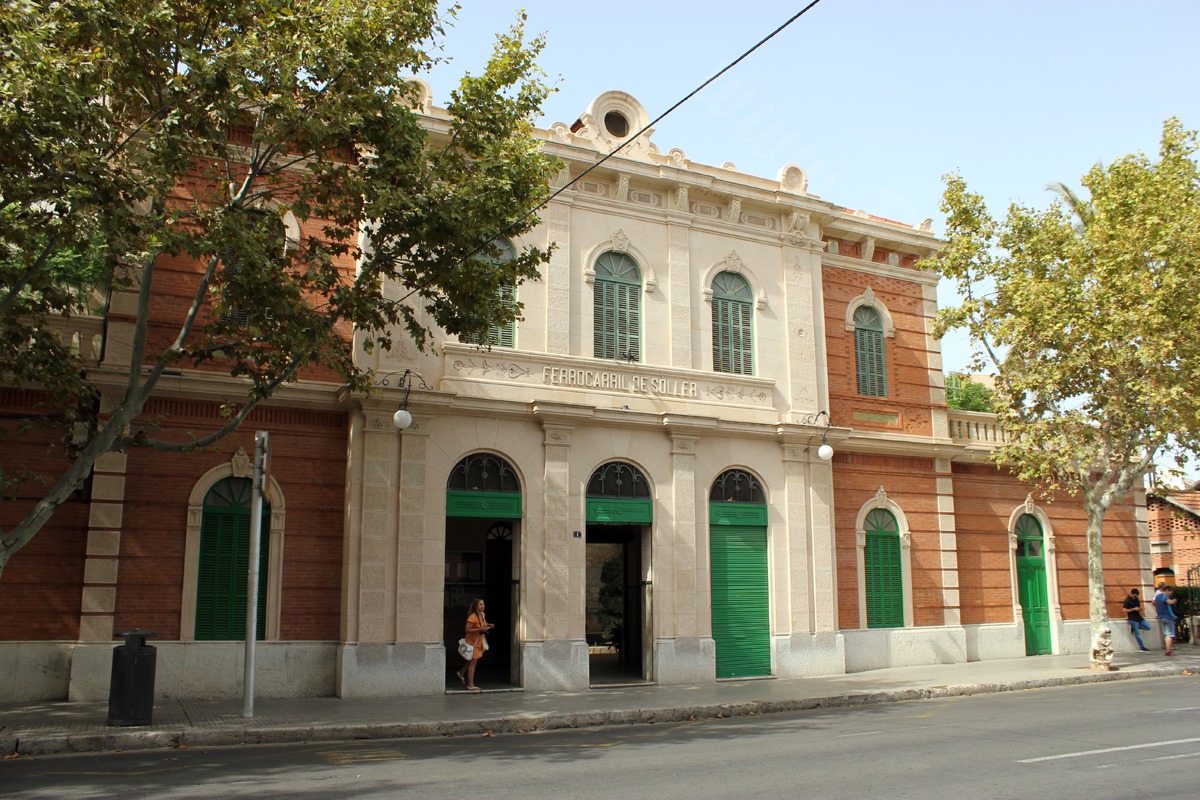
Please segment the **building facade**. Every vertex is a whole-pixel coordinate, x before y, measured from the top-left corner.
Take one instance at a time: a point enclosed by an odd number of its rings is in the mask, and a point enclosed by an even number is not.
[[[838,206],[809,192],[803,169],[787,164],[771,179],[696,163],[653,142],[645,108],[627,93],[609,92],[595,99],[574,124],[557,123],[541,133],[546,149],[565,164],[554,195],[535,230],[511,245],[555,246],[541,277],[496,300],[521,303],[521,321],[477,344],[446,338],[425,354],[409,346],[371,353],[355,339],[361,365],[377,370],[378,394],[351,397],[318,376],[286,391],[218,452],[168,457],[149,452],[114,455],[98,468],[88,495],[55,519],[63,535],[41,536],[19,554],[0,584],[0,607],[16,607],[23,586],[45,596],[38,623],[4,624],[0,660],[11,676],[42,664],[40,684],[0,688],[0,697],[104,697],[112,633],[133,626],[158,631],[160,696],[228,696],[240,693],[240,636],[214,610],[208,533],[236,524],[254,428],[271,430],[275,462],[265,556],[260,693],[377,696],[444,692],[469,601],[482,596],[495,629],[479,671],[485,684],[545,691],[582,689],[608,681],[675,684],[772,675],[785,677],[1088,650],[1086,520],[1077,499],[1044,500],[985,460],[1002,435],[992,416],[947,409],[938,342],[931,336],[937,278],[914,267],[940,246],[928,223],[914,227]],[[1152,574],[1144,497],[1113,509],[1106,522],[1105,571],[1112,615],[1129,586],[1146,586]],[[216,411],[222,378],[187,374],[160,401],[170,423],[195,428]],[[48,586],[46,561],[57,551],[70,567]],[[428,103],[427,124],[436,132],[446,117]],[[405,430],[392,423],[401,405],[413,418]],[[1121,625],[1113,628],[1118,649],[1132,647]],[[578,176],[622,144],[619,155]]]

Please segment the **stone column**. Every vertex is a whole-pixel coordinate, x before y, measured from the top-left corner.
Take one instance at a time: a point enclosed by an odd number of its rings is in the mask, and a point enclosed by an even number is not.
[[[774,672],[780,678],[845,673],[844,639],[837,629],[836,541],[833,520],[832,464],[816,458],[819,437],[814,431],[789,427],[780,436],[785,484],[784,528],[774,532],[772,576],[775,614],[774,645]]]
[[[953,483],[949,459],[935,459],[939,533],[940,537],[942,590],[944,611],[944,625],[949,626],[961,626],[961,605],[959,587],[956,528]]]
[[[655,520],[654,528],[652,597],[654,626],[656,678],[660,684],[706,683],[716,680],[715,643],[712,636],[710,569],[707,536],[700,532],[708,530],[697,518],[699,492],[696,483],[696,446],[699,436],[691,431],[670,430],[672,450],[672,520]]]
[[[343,643],[339,650],[337,684],[339,697],[432,694],[444,689],[445,655],[441,639],[441,553],[434,581],[430,564],[436,556],[424,540],[424,465],[428,420],[417,419],[402,435],[392,424],[393,403],[367,399],[357,426],[352,421],[348,513],[354,514],[347,525],[344,574]]]
[[[570,463],[573,422],[548,405],[538,405],[533,408],[544,430],[543,526],[529,525],[522,528],[522,611],[524,634],[522,638],[522,684],[527,689],[539,691],[578,690],[589,686],[588,650],[585,633],[586,593],[585,525],[580,498],[572,495]]]
[[[94,466],[83,582],[78,642],[71,659],[69,698],[73,701],[94,700],[108,695],[107,677],[97,680],[98,675],[107,676],[111,663],[111,648],[117,644],[114,640],[114,619],[122,534],[127,458],[126,452],[110,452],[99,457]],[[102,394],[100,404],[101,417],[105,417],[118,400],[110,395]]]
[[[561,195],[542,212],[542,218],[547,227],[547,240],[557,245],[544,271],[547,290],[546,353],[568,354],[570,350],[571,316],[572,308],[571,291],[572,263],[570,234],[571,230],[571,205]]]
[[[686,225],[668,223],[668,269],[670,290],[668,295],[670,326],[671,367],[694,368],[692,349],[692,316],[694,312],[691,295],[692,281],[689,240],[690,228]]]

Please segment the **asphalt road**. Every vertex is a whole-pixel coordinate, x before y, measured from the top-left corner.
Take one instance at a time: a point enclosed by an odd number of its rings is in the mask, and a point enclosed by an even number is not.
[[[1078,799],[1195,797],[1200,775],[1200,676],[1180,676],[878,706],[681,723],[528,734],[311,745],[266,746],[10,759],[0,762],[0,797],[9,798],[374,798],[518,798],[532,800],[594,797],[676,799],[760,797],[969,799],[1014,798]]]

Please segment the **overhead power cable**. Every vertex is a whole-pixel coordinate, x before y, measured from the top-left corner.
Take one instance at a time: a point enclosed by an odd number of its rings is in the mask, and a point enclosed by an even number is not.
[[[749,56],[792,24],[818,4],[821,0],[813,0],[803,8],[666,110],[649,122],[642,128],[600,159],[552,193],[545,199],[522,215],[457,262],[457,266],[478,254],[494,240],[505,236],[512,230],[540,210],[591,172],[619,153],[623,149],[670,114]],[[434,279],[430,278],[410,291],[399,300],[402,302],[432,283]]]

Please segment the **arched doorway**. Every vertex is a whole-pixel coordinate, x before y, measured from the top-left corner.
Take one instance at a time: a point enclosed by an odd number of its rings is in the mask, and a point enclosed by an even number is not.
[[[1026,655],[1050,654],[1052,650],[1050,631],[1050,606],[1047,585],[1046,551],[1042,527],[1037,518],[1030,514],[1022,514],[1015,524],[1018,597],[1021,608],[1024,628]]]
[[[463,688],[452,674],[463,664],[457,653],[457,640],[463,636],[467,610],[473,598],[480,597],[486,601],[487,620],[496,627],[488,637],[489,650],[480,661],[475,674],[476,685],[486,688],[502,688],[520,685],[519,647],[517,637],[519,586],[514,576],[519,525],[522,511],[520,481],[514,469],[504,458],[488,453],[477,453],[461,459],[451,471],[447,484],[444,590],[443,614],[447,669],[447,687],[453,691]]]
[[[586,632],[589,648],[589,680],[592,685],[651,681],[653,676],[650,613],[650,575],[652,528],[652,501],[649,483],[638,468],[626,462],[614,461],[603,465],[594,471],[587,486],[586,501],[587,536],[586,541]]]
[[[718,678],[729,678],[770,675],[771,665],[767,542],[767,504],[761,485],[755,477],[743,470],[731,469],[719,475],[710,492],[710,529],[712,632],[716,648],[716,674]]]

